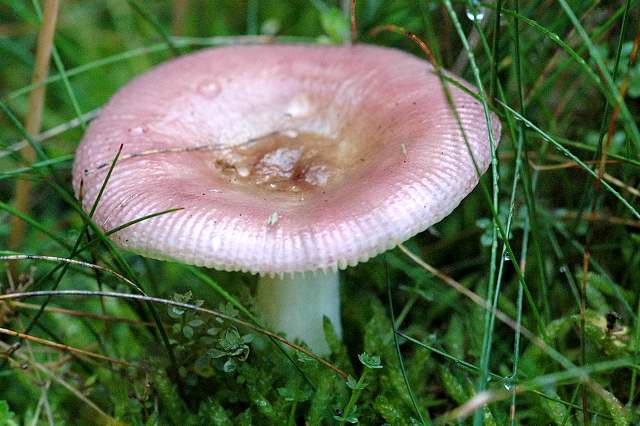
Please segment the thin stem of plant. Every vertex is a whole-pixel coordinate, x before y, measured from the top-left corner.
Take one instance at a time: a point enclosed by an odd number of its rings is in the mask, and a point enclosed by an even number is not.
[[[365,368],[362,373],[355,387],[352,392],[349,400],[343,412],[342,417],[348,421],[350,415],[356,404],[363,389],[366,385],[365,383],[365,379],[369,372],[369,368]]]
[[[589,251],[586,249],[583,255],[582,284],[580,295],[580,364],[583,369],[586,364],[586,320],[585,316],[588,280],[589,262]],[[583,425],[589,425],[588,404],[588,399],[587,386],[582,386]]]
[[[109,297],[130,300],[135,300],[178,307],[208,314],[233,323],[240,326],[245,327],[272,338],[314,359],[340,376],[344,379],[348,377],[347,373],[309,350],[301,346],[291,342],[275,333],[244,320],[240,319],[221,313],[217,311],[188,304],[154,297],[137,294],[131,294],[103,291],[67,290],[57,290],[55,291],[47,291],[19,292],[7,294],[0,294],[0,301],[37,297],[69,296],[88,297]]]
[[[59,6],[59,0],[46,0],[42,25],[37,39],[36,58],[32,79],[32,84],[41,84],[47,77],[52,53]],[[25,127],[29,135],[36,136],[40,131],[44,106],[46,86],[42,85],[30,92],[28,111]],[[32,183],[27,180],[18,180],[15,189],[15,208],[21,212],[28,211],[31,199]],[[25,223],[18,218],[14,216],[12,220],[8,242],[9,247],[13,249],[21,247],[24,240],[25,230]],[[26,146],[22,151],[22,158],[28,164],[32,163],[36,157],[34,149]]]
[[[351,24],[351,43],[354,44],[356,43],[358,36],[357,30],[356,15],[356,0],[351,0],[350,16]]]
[[[603,142],[602,150],[598,172],[598,176],[601,177],[604,175],[608,156],[608,152],[610,148],[615,134],[617,121],[620,113],[620,105],[615,105],[614,109],[611,115],[607,132],[607,137],[606,142]],[[637,61],[638,56],[638,52],[640,48],[640,31],[638,31],[634,40],[631,52],[629,58],[629,62],[628,66],[629,70],[633,69]],[[629,87],[631,72],[628,72],[625,76],[619,90],[620,97],[624,98]],[[620,40],[623,40],[622,35]]]
[[[106,413],[92,401],[71,385],[62,378],[53,373],[51,370],[44,365],[30,359],[19,352],[13,352],[12,356],[19,358],[21,362],[19,363],[15,360],[9,359],[21,367],[21,364],[25,362],[44,374],[53,381],[61,385],[80,400],[86,404],[107,421],[107,424],[116,424],[116,420],[114,419]],[[11,345],[4,342],[0,341],[0,349],[7,351],[11,351]]]
[[[107,356],[82,349],[77,348],[67,345],[58,343],[45,339],[8,329],[0,327],[0,334],[16,337],[22,340],[26,340],[46,346],[63,352],[68,352],[93,358],[128,367],[134,367],[134,364]]]
[[[518,324],[501,310],[495,308],[495,317],[512,329],[517,330],[533,344],[539,348],[555,361],[567,370],[566,374],[577,374],[580,379],[596,393],[605,399],[608,393],[600,384],[592,380],[586,372],[586,368],[579,368],[568,359],[556,350],[550,346],[542,339],[534,334],[528,329],[520,324]],[[402,244],[398,244],[398,248],[416,263],[428,272],[435,276],[454,289],[468,298],[481,307],[486,310],[494,309],[490,303],[452,278],[444,274],[436,268],[430,265],[412,252]],[[486,403],[491,402],[497,394],[501,395],[498,400],[510,396],[512,391],[505,392],[481,391],[476,394],[476,396],[459,408],[452,411],[457,413],[459,409],[466,412],[468,406],[474,406],[476,410],[481,407]],[[487,401],[477,405],[479,401],[482,402],[486,397]],[[520,385],[514,388],[521,389]],[[4,296],[0,296],[1,301]]]
[[[47,312],[60,314],[83,318],[87,318],[101,321],[120,322],[134,325],[149,326],[154,326],[151,322],[142,321],[118,316],[96,314],[89,312],[78,311],[69,309],[49,306],[44,309]],[[13,308],[33,310],[40,310],[40,305],[21,302],[14,302],[9,303],[9,307]]]
[[[172,14],[171,33],[175,36],[179,36],[183,34],[185,25],[186,12],[188,9],[188,4],[189,0],[173,0]]]

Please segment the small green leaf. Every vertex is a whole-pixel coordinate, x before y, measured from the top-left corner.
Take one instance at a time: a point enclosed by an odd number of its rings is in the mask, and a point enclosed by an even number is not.
[[[277,389],[278,394],[283,397],[287,401],[291,402],[293,401],[302,402],[306,401],[311,397],[312,393],[310,389],[306,388],[299,382],[294,380],[289,383],[286,387],[282,387]]]
[[[346,368],[350,368],[351,366],[348,352],[344,343],[340,337],[338,337],[332,324],[328,317],[323,316],[323,328],[325,339],[334,357],[336,365]]]
[[[216,340],[211,337],[206,336],[202,336],[199,340],[202,346],[206,347],[215,345],[216,341]]]
[[[278,394],[288,401],[294,401],[295,399],[293,392],[290,388],[282,387],[277,389]]]
[[[225,304],[220,304],[218,310],[223,314],[227,316],[234,317],[236,317],[239,313],[239,311],[230,303],[223,303]]]
[[[382,368],[380,357],[375,355],[369,355],[365,352],[366,353],[359,354],[358,357],[361,363],[366,367],[372,369],[378,369]]]
[[[316,361],[315,359],[309,356],[302,352],[297,352],[297,359],[300,363],[304,364],[315,363]]]
[[[333,43],[343,43],[350,39],[350,29],[349,24],[346,18],[338,8],[331,8],[322,13],[320,17],[322,27]]]
[[[215,359],[217,359],[223,357],[227,355],[226,353],[215,348],[210,348],[207,352],[207,354],[210,358]]]
[[[214,370],[211,365],[210,358],[205,355],[198,358],[194,364],[193,369],[196,374],[202,377],[208,378],[214,376]]]
[[[323,371],[316,383],[317,386],[311,397],[310,407],[307,416],[308,424],[315,425],[326,423],[325,419],[328,413],[334,412],[334,408],[336,401],[342,401],[347,399],[347,391],[344,386],[337,386],[338,380],[333,374]]]
[[[188,291],[183,294],[175,293],[174,292],[173,299],[175,301],[181,303],[189,303],[192,298],[192,291]]]
[[[206,405],[204,409],[206,413],[206,422],[203,418],[200,424],[204,423],[211,424],[218,426],[233,426],[234,424],[229,413],[219,402],[215,401],[209,400]]]
[[[225,351],[232,351],[236,350],[239,346],[243,344],[242,339],[237,329],[232,327],[225,330],[223,336],[219,341],[220,344]]]
[[[377,412],[390,424],[397,425],[406,425],[406,417],[403,412],[399,410],[399,406],[390,401],[388,398],[383,395],[378,395],[374,402],[374,407]]]
[[[259,413],[263,415],[269,419],[273,420],[276,414],[272,405],[267,398],[255,389],[250,389],[249,395],[254,406],[258,409]],[[273,425],[273,422],[268,423]]]
[[[17,426],[17,422],[15,420],[15,414],[11,411],[8,402],[0,399],[0,426],[12,426],[16,425]]]
[[[334,416],[334,419],[341,423],[347,423],[354,424],[358,423],[358,419],[357,418],[353,416],[349,416],[346,418],[345,418],[338,416]]]
[[[98,376],[94,374],[94,375],[89,376],[85,381],[84,383],[84,387],[87,388],[95,384],[98,378]],[[0,408],[0,412],[1,414],[1,410]]]
[[[556,425],[560,425],[564,424],[567,417],[567,410],[566,406],[559,402],[547,398],[539,397],[538,398],[539,403],[544,410],[544,411],[553,421]],[[559,399],[558,395],[556,393],[553,389],[547,389],[546,394]]]
[[[346,383],[349,388],[353,390],[360,390],[365,388],[367,386],[364,384],[359,384],[358,382],[353,376],[349,375],[346,381]]]
[[[606,390],[602,389],[601,388],[600,392],[609,413],[613,419],[613,424],[616,426],[625,426],[630,424],[631,417],[629,412],[613,394]]]
[[[232,358],[230,358],[224,363],[223,367],[223,371],[226,373],[230,373],[235,371],[237,367],[236,361]]]
[[[192,327],[187,325],[182,328],[182,333],[187,339],[191,339],[193,337],[194,333],[194,331]]]
[[[186,377],[188,373],[187,369],[183,366],[180,366],[178,370],[179,375],[181,378],[185,378]]]
[[[462,383],[458,379],[451,371],[447,366],[442,366],[440,369],[440,376],[445,389],[447,394],[458,404],[462,404],[468,400],[470,396]]]
[[[172,318],[176,319],[181,317],[185,312],[185,310],[178,307],[173,306],[168,309],[168,315]]]

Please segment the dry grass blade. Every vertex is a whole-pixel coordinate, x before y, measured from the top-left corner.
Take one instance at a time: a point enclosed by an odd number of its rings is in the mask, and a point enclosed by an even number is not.
[[[578,369],[575,373],[563,372],[552,373],[534,378],[525,383],[517,385],[509,389],[500,388],[477,393],[463,404],[448,412],[443,415],[434,422],[436,424],[448,424],[461,421],[488,404],[501,401],[509,398],[514,394],[520,394],[534,390],[537,388],[548,386],[552,383],[561,382],[565,380],[578,378],[580,382],[590,384],[589,373],[583,369]],[[616,366],[624,365],[629,366],[634,366],[631,358],[626,360],[605,361],[591,367],[591,372],[600,371],[605,371]],[[606,390],[597,384],[593,387],[601,397],[606,400],[610,398],[611,394]],[[601,420],[605,418],[601,413],[595,412],[590,410],[585,413],[593,415],[600,416]],[[574,406],[582,411],[583,407]],[[615,424],[625,424],[615,422]],[[608,420],[613,419],[609,416]]]
[[[432,51],[427,44],[423,40],[413,33],[407,30],[402,27],[392,24],[384,24],[386,25],[381,25],[374,28],[369,32],[369,37],[374,37],[383,32],[390,32],[404,35],[418,45],[430,62],[436,67],[440,67],[435,58]]]
[[[59,0],[45,0],[43,23],[37,39],[36,60],[32,80],[33,84],[40,84],[46,79],[49,69],[49,64],[52,52],[59,5]],[[46,86],[42,85],[32,91],[29,98],[29,105],[25,129],[29,135],[35,136],[40,132],[46,90]],[[25,180],[18,180],[16,184],[14,205],[18,211],[24,212],[29,209],[32,182]],[[25,232],[25,223],[14,215],[12,219],[11,229],[8,242],[10,248],[16,249],[22,246]],[[35,151],[30,147],[25,147],[22,152],[22,158],[28,165],[36,159]]]
[[[172,14],[171,33],[175,36],[181,36],[184,32],[186,14],[189,4],[189,0],[173,0]]]
[[[214,310],[193,305],[160,298],[135,294],[131,294],[102,291],[66,290],[61,290],[57,291],[38,291],[6,294],[0,295],[0,301],[26,298],[37,297],[69,296],[92,297],[109,297],[130,300],[135,300],[178,307],[207,314],[233,323],[240,326],[247,328],[276,340],[288,346],[293,349],[306,355],[333,371],[345,380],[348,376],[348,374],[333,364],[300,345],[293,343],[273,332],[243,320],[222,313]]]
[[[622,181],[611,175],[605,172],[603,175],[604,179],[609,182],[621,188],[622,188],[631,194],[637,197],[640,197],[640,190],[637,189],[631,186],[626,184]]]
[[[128,367],[135,367],[135,365],[125,361],[116,359],[108,356],[77,348],[67,345],[58,343],[45,339],[18,332],[8,329],[0,327],[0,334],[16,337],[23,340],[27,340],[33,342],[58,350],[65,352],[68,352],[93,358]]]
[[[622,218],[613,216],[606,216],[595,212],[578,214],[578,212],[572,211],[564,211],[556,215],[562,219],[569,219],[574,220],[578,218],[588,221],[601,222],[608,223],[614,225],[621,225],[630,227],[640,229],[640,221],[636,221],[629,219]]]
[[[580,167],[576,162],[572,161],[568,161],[562,162],[558,164],[535,164],[530,158],[529,162],[528,162],[532,169],[538,171],[548,171],[561,170],[571,168],[578,168]],[[612,164],[617,164],[621,162],[615,160],[608,160],[607,163]],[[584,161],[584,163],[589,165],[596,164],[596,161]]]
[[[461,1],[254,0],[217,2],[211,9],[194,0],[92,2],[51,0],[0,1],[0,65],[0,145],[0,391],[0,413],[8,407],[18,424],[181,424],[193,419],[200,424],[334,424],[336,420],[366,424],[411,422],[441,425],[636,424],[640,391],[640,252],[637,239],[640,228],[640,138],[634,106],[640,95],[635,81],[640,65],[639,1]],[[350,320],[341,337],[326,329],[331,352],[324,361],[272,332],[278,329],[255,313],[256,276],[141,257],[117,244],[125,228],[134,233],[143,221],[187,209],[188,204],[166,201],[174,208],[159,212],[144,204],[144,216],[111,226],[86,212],[88,181],[100,181],[115,164],[104,158],[81,168],[87,179],[73,192],[69,179],[75,152],[86,128],[124,84],[172,59],[171,50],[188,56],[217,48],[275,44],[290,51],[329,44],[349,54],[366,42],[422,59],[427,77],[438,76],[462,139],[470,138],[461,123],[466,106],[452,101],[450,90],[461,91],[483,105],[487,125],[495,116],[501,120],[500,141],[493,139],[492,170],[447,219],[386,254],[344,272],[341,278],[341,319]],[[252,88],[237,81],[243,70],[228,80],[211,75],[183,85],[207,104],[186,125],[197,127],[236,99],[248,108],[246,116],[220,123],[225,135],[238,136],[235,147],[299,127],[321,133],[336,130],[316,120],[323,107],[314,96],[314,80],[298,100],[294,86],[279,92],[284,110],[303,105],[304,113],[244,136],[243,121],[262,123],[263,114],[281,117],[281,105],[261,105]],[[206,126],[207,135],[182,145],[170,141],[162,147],[125,144],[113,178],[120,167],[206,156],[210,167],[223,168],[229,146],[214,127]],[[361,74],[355,71],[345,84],[393,124],[395,112],[420,123],[431,106],[428,100],[411,105],[412,90],[397,90],[402,102],[397,106],[374,94],[382,88],[348,84]],[[343,410],[355,383],[342,379],[345,371],[358,381],[363,368],[356,355],[379,356],[383,369],[370,371],[356,410]],[[51,16],[44,6],[60,3],[48,71],[36,79],[39,45]],[[130,124],[154,130],[180,119],[149,106],[152,116]],[[403,125],[395,143],[410,163],[415,132]],[[27,210],[16,210],[15,186],[22,179],[32,182]],[[23,243],[11,248],[8,239],[19,219],[25,223]],[[212,79],[220,86],[214,98],[201,99],[198,86]],[[39,129],[32,131],[32,101],[44,98]],[[330,109],[331,123],[359,112],[347,101],[347,112]],[[419,73],[396,67],[389,79],[400,82]],[[332,64],[320,58],[317,76],[334,75]],[[376,120],[378,138],[393,133],[386,120]],[[133,364],[133,369],[106,359],[102,355]],[[294,61],[277,65],[298,72]],[[22,157],[34,149],[34,162]]]
[[[57,262],[86,267],[108,273],[118,278],[133,288],[140,293],[144,293],[142,289],[132,281],[120,274],[108,268],[97,265],[87,262],[66,258],[51,256],[29,255],[18,254],[14,255],[10,255],[0,256],[0,260],[10,261],[21,260],[39,260],[53,262]]]
[[[120,162],[135,158],[163,154],[174,154],[211,151],[223,151],[231,148],[227,145],[221,144],[203,144],[199,145],[181,147],[154,149],[131,153],[120,156],[118,161]],[[259,137],[247,139],[241,143],[233,145],[233,148],[237,148],[249,145],[264,138],[286,133],[290,128],[267,133]],[[97,165],[94,170],[85,170],[84,172],[85,176],[91,175],[90,174],[109,167],[112,163],[105,163],[107,162]]]
[[[140,321],[123,317],[107,315],[96,314],[89,312],[78,311],[64,308],[46,306],[44,310],[46,312],[62,314],[76,317],[87,318],[101,321],[120,322],[134,325],[153,326],[151,322]],[[33,310],[38,310],[42,307],[38,305],[20,302],[9,302],[9,306],[13,308]]]
[[[60,377],[55,374],[48,368],[44,365],[30,359],[19,352],[13,352],[12,357],[18,358],[21,362],[12,361],[20,367],[25,363],[32,366],[39,371],[45,374],[48,378],[62,386],[96,412],[110,425],[120,425],[121,423],[107,414],[99,407],[82,393]],[[4,342],[0,341],[0,349],[11,352],[12,346]]]
[[[537,164],[530,160],[529,159],[529,164],[535,171],[552,171],[573,168],[578,168],[581,166],[574,161],[562,162],[558,164],[544,165]],[[599,179],[603,179],[613,184],[618,187],[622,188],[634,196],[640,197],[640,191],[631,186],[626,184],[619,179],[603,171]],[[600,160],[598,161],[584,161],[584,164],[599,164],[602,168],[605,164],[620,164],[621,162],[617,160]]]
[[[602,147],[602,153],[598,170],[598,176],[601,178],[605,173],[606,163],[607,165],[608,152],[611,146],[616,130],[617,121],[620,113],[620,107],[617,103],[610,117],[607,133],[607,138]],[[640,49],[640,31],[638,31],[634,40],[629,62],[629,69],[632,69],[636,64],[638,56],[638,52]],[[630,84],[630,77],[631,73],[627,73],[620,87],[619,92],[621,98],[625,97]]]
[[[357,31],[356,14],[356,5],[357,1],[355,0],[351,0],[350,16],[351,22],[351,43],[355,43],[357,39],[358,35]]]
[[[498,319],[514,330],[518,330],[526,338],[566,369],[575,372],[580,379],[595,392],[605,399],[608,394],[607,392],[599,383],[592,381],[588,374],[576,366],[524,326],[516,324],[516,322],[503,312],[495,308],[493,308]],[[413,253],[402,244],[399,244],[399,249],[420,266],[433,275],[437,277],[484,309],[492,309],[491,305],[481,297],[453,279],[427,263]],[[493,392],[483,392],[479,393],[473,398],[462,406],[457,408],[443,417],[447,418],[460,419],[487,403],[489,397],[493,400],[500,400],[505,399],[511,396],[513,391],[499,393]],[[483,402],[486,398],[487,402]]]
[[[32,138],[34,142],[43,142],[76,127],[80,126],[83,121],[85,122],[94,119],[97,115],[100,109],[98,108],[85,113],[80,117],[75,118],[64,123],[49,129]],[[29,142],[26,140],[22,140],[15,143],[0,151],[0,158],[10,155],[15,152],[29,146]]]
[[[425,262],[402,244],[397,247],[417,264],[428,272],[437,277],[460,293],[472,300],[475,303],[485,309],[491,309],[490,305],[487,301],[452,278]],[[516,325],[515,321],[499,310],[497,310],[496,317],[513,329],[516,330]],[[537,337],[530,332],[527,332],[533,337],[537,339]],[[545,343],[540,340],[543,345]]]

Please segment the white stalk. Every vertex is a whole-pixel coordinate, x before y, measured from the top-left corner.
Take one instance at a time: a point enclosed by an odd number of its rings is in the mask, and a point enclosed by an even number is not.
[[[266,325],[277,332],[284,332],[288,340],[294,341],[298,339],[305,342],[313,352],[320,354],[329,354],[329,348],[324,337],[323,324],[323,315],[329,318],[337,335],[341,338],[342,332],[340,317],[340,301],[339,274],[335,272],[312,272],[288,274],[283,277],[273,277],[261,276],[258,283],[257,294],[257,308]]]

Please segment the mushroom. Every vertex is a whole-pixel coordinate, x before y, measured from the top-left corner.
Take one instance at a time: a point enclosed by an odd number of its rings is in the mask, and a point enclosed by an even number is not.
[[[155,259],[170,259],[194,265],[260,274],[257,293],[257,308],[268,325],[294,339],[304,340],[315,352],[327,353],[321,318],[326,315],[340,335],[339,270],[360,263],[399,244],[447,216],[476,185],[491,161],[489,132],[481,104],[455,85],[447,86],[461,122],[456,119],[441,82],[430,63],[398,50],[371,46],[246,45],[203,50],[162,64],[129,83],[110,100],[86,133],[76,153],[73,175],[77,195],[82,187],[83,209],[91,209],[120,144],[124,148],[93,217],[97,224],[107,231],[148,214],[179,207],[184,209],[137,223],[110,236],[122,247]],[[491,131],[496,142],[499,137],[500,123],[493,114]]]

